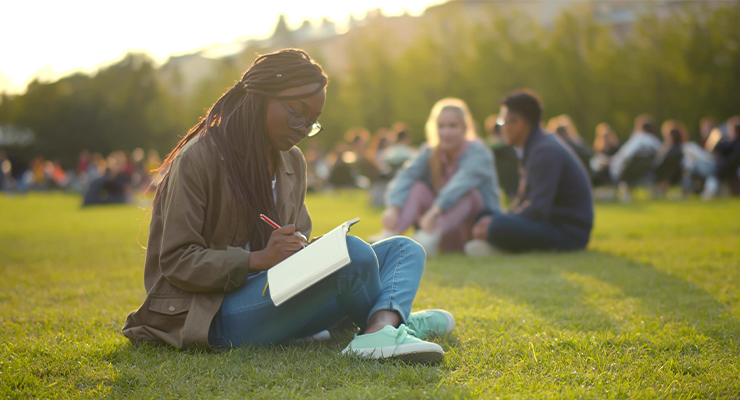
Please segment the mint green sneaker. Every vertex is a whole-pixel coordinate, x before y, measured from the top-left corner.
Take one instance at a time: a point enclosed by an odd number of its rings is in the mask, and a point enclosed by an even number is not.
[[[440,335],[452,332],[455,326],[455,320],[453,316],[445,310],[437,309],[429,309],[411,313],[407,321],[409,327],[415,332],[418,338],[425,339],[435,335]]]
[[[388,325],[379,331],[370,334],[356,335],[354,338],[342,352],[342,354],[349,355],[353,354],[364,358],[381,359],[398,359],[405,362],[423,364],[440,362],[444,355],[444,351],[438,344],[424,341],[414,336],[414,332],[402,323],[398,328]]]

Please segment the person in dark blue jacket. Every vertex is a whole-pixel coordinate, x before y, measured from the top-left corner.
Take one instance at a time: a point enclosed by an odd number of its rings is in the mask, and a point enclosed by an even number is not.
[[[471,256],[489,255],[498,250],[517,252],[537,250],[576,250],[586,248],[593,225],[594,215],[590,181],[587,173],[575,154],[555,135],[547,135],[539,128],[543,110],[537,95],[529,91],[516,91],[503,99],[498,121],[502,126],[502,135],[507,144],[513,146],[523,158],[525,173],[524,183],[507,215],[493,210],[481,213],[473,229],[474,240],[466,244],[466,253]]]

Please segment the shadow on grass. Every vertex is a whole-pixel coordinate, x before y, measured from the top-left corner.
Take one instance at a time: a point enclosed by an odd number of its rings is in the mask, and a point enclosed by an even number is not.
[[[692,329],[726,345],[734,347],[740,337],[740,323],[731,314],[729,307],[716,300],[709,292],[694,284],[649,265],[599,251],[585,251],[573,253],[541,253],[503,256],[484,259],[467,259],[462,256],[451,256],[430,261],[424,280],[442,289],[447,287],[465,292],[465,288],[477,288],[486,293],[478,302],[489,300],[490,304],[503,298],[528,307],[533,313],[562,328],[577,331],[611,331],[618,333],[628,325],[624,320],[631,318],[630,311],[619,307],[635,309],[634,317],[650,319],[653,324],[675,323]],[[631,321],[632,326],[642,321]],[[460,265],[449,269],[448,265]],[[477,308],[485,304],[474,304]]]
[[[176,398],[226,397],[271,398],[346,398],[437,397],[470,398],[469,390],[461,387],[442,386],[444,369],[441,365],[423,366],[410,366],[397,361],[378,362],[340,355],[346,341],[344,337],[324,342],[301,343],[282,345],[237,348],[226,352],[183,351],[161,346],[120,346],[105,358],[116,367],[118,374],[112,383],[111,392],[112,397],[157,397],[162,396]]]
[[[619,289],[625,296],[638,299],[643,306],[657,318],[669,317],[678,322],[684,323],[711,338],[725,345],[736,345],[740,336],[740,321],[733,317],[729,306],[721,303],[709,292],[697,285],[674,275],[667,273],[648,264],[636,262],[628,259],[601,252],[591,252],[608,262],[603,267],[578,264],[561,267],[562,270],[592,277]]]

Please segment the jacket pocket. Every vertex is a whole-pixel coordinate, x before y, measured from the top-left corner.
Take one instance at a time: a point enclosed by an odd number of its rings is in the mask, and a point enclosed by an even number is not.
[[[175,315],[187,312],[191,308],[192,298],[190,297],[160,297],[152,296],[150,301],[149,310],[158,313],[166,315]]]

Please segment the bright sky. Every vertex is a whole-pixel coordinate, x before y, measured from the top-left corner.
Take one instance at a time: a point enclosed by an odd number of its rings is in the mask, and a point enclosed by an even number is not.
[[[380,7],[387,16],[401,14],[406,9],[413,14],[420,14],[428,4],[444,2],[439,0],[216,0],[203,1],[180,0],[0,0],[0,92],[18,93],[24,91],[27,83],[35,77],[45,80],[52,80],[76,71],[92,71],[97,67],[118,59],[130,50],[145,50],[162,62],[170,55],[187,52],[215,43],[230,43],[236,39],[252,36],[265,37],[270,35],[280,13],[286,13],[290,27],[296,27],[306,18],[317,21],[325,15],[339,24],[346,23],[350,13],[361,19],[367,10]]]

